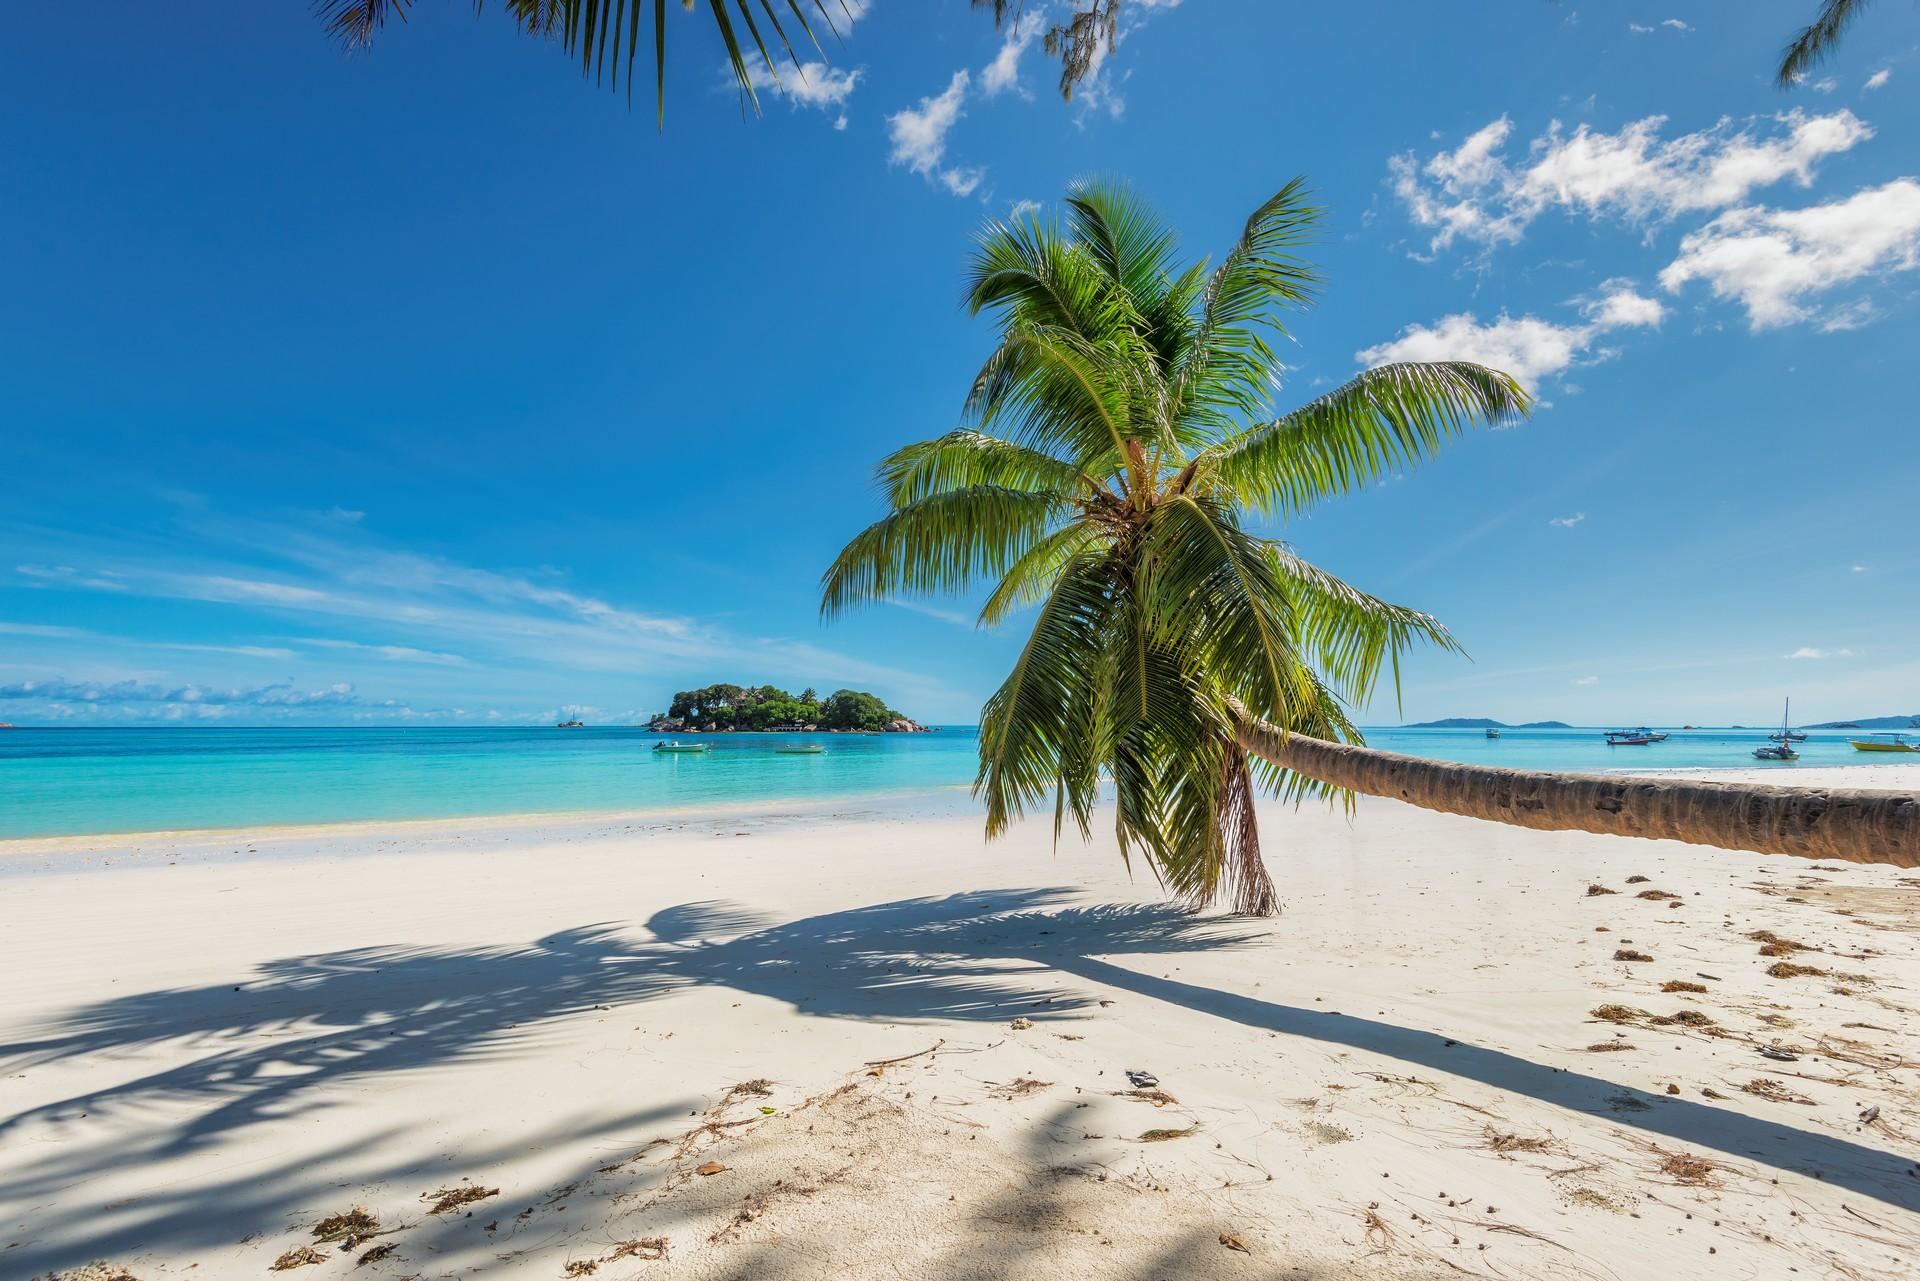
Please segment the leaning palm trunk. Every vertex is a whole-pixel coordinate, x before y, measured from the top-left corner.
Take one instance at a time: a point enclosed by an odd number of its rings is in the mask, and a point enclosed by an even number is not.
[[[1401,800],[1419,807],[1540,830],[1568,830],[1678,841],[1744,851],[1920,868],[1920,793],[1703,782],[1680,779],[1523,771],[1423,759],[1289,733],[1254,717],[1245,717],[1237,734],[1243,748],[1271,763],[1338,788]]]

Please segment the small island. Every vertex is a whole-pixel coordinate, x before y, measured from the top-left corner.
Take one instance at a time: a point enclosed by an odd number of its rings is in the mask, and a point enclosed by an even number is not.
[[[929,728],[888,707],[884,701],[870,692],[841,689],[822,699],[810,687],[795,695],[771,685],[752,687],[717,683],[704,688],[677,692],[667,713],[653,717],[647,728],[662,733],[737,732],[931,732]]]

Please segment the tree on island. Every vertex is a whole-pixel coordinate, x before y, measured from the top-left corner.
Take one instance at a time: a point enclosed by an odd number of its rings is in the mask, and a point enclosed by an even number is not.
[[[1414,642],[1456,647],[1435,618],[1367,595],[1247,527],[1250,515],[1287,519],[1416,464],[1471,425],[1509,426],[1527,414],[1529,398],[1509,375],[1462,361],[1384,365],[1293,411],[1270,418],[1269,396],[1285,371],[1266,341],[1316,291],[1318,274],[1300,255],[1320,217],[1297,180],[1258,208],[1217,268],[1179,263],[1174,234],[1126,186],[1083,182],[1068,190],[1065,224],[1039,216],[989,223],[978,239],[967,296],[973,312],[994,311],[1001,333],[965,404],[974,426],[898,450],[877,469],[890,514],[855,536],[823,576],[823,614],[898,597],[964,590],[981,578],[998,579],[979,615],[987,627],[1037,605],[1032,631],[1010,674],[983,710],[976,792],[985,797],[990,838],[1020,814],[1042,806],[1088,833],[1102,776],[1112,780],[1122,853],[1140,853],[1172,892],[1204,905],[1225,892],[1240,911],[1270,913],[1278,904],[1261,856],[1253,802],[1257,788],[1285,796],[1363,792],[1531,827],[1612,832],[1824,857],[1920,864],[1920,808],[1911,797],[1511,771],[1410,758],[1367,749],[1344,708],[1366,700]]]
[[[817,700],[811,687],[798,697],[771,685],[745,687],[729,683],[675,693],[667,716],[696,729],[711,726],[739,730],[766,731],[776,727],[808,725],[837,730],[879,730],[896,721],[908,719],[872,693],[841,688],[825,700]]]

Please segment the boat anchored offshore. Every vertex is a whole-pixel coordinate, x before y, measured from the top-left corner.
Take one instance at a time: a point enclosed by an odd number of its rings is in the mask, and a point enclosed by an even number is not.
[[[705,744],[684,744],[677,741],[669,741],[654,744],[652,751],[656,753],[679,754],[704,754],[710,750],[709,745]]]
[[[777,746],[773,749],[776,754],[811,755],[825,755],[826,749],[823,745],[815,744],[799,744],[801,745]]]
[[[1901,734],[1877,735],[1866,739],[1848,739],[1854,750],[1875,752],[1920,753],[1920,743]]]
[[[1485,737],[1488,739],[1499,739],[1501,735],[1499,728],[1490,728],[1485,729]]]
[[[1770,742],[1754,749],[1753,754],[1756,759],[1767,760],[1792,761],[1798,759],[1798,754],[1793,748],[1792,743],[1794,739],[1788,728],[1790,713],[1790,697],[1786,702],[1783,714],[1782,731],[1769,735]],[[1798,739],[1803,740],[1807,737],[1801,732]]]
[[[1604,732],[1608,746],[1633,745],[1647,745],[1657,740],[1650,732],[1644,729],[1612,730]]]

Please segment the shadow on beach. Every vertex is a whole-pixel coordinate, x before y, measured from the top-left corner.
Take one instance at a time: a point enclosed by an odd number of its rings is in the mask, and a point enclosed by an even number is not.
[[[248,1127],[326,1107],[322,1087],[535,1052],[555,1021],[708,985],[779,1000],[810,1016],[895,1022],[1045,1020],[1072,1016],[1114,991],[1138,994],[1250,1027],[1362,1050],[1604,1119],[1607,1123],[1795,1171],[1908,1210],[1920,1209],[1920,1183],[1911,1160],[1839,1138],[1693,1101],[1658,1095],[1411,1027],[1297,1007],[1138,972],[1118,958],[1250,948],[1268,938],[1262,926],[1155,905],[1069,906],[1074,891],[1044,888],[908,899],[776,924],[721,902],[690,903],[656,913],[638,930],[603,923],[560,932],[523,946],[459,950],[372,948],[282,959],[222,985],[152,991],[77,1008],[31,1039],[0,1047],[0,1064],[9,1075],[88,1056],[117,1056],[173,1043],[188,1047],[188,1061],[0,1118],[0,1146],[31,1126],[56,1130],[84,1115],[134,1114],[161,1105],[192,1112],[186,1121],[105,1153],[95,1145],[52,1143],[43,1157],[12,1160],[0,1182],[0,1203],[12,1214],[69,1197],[94,1173],[182,1155]],[[288,1205],[336,1195],[332,1184],[305,1187],[292,1167],[224,1185],[168,1188],[89,1243],[83,1254],[212,1244],[213,1220],[232,1224],[237,1202],[274,1218]],[[582,1126],[642,1125],[684,1107],[680,1104]],[[11,1261],[32,1270],[76,1261],[44,1257],[30,1243]]]

